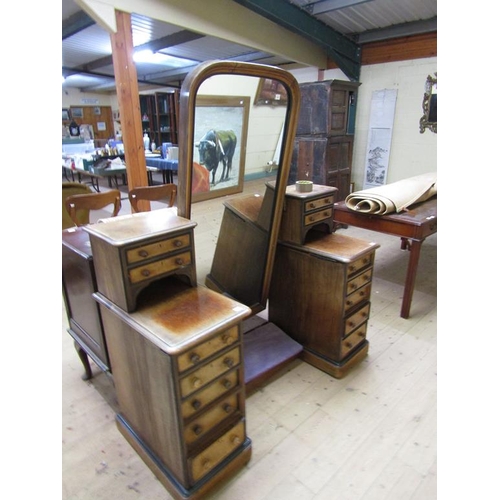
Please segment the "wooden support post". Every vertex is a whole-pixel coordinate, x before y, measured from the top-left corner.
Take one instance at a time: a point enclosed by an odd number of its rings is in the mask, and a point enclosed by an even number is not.
[[[117,32],[111,34],[113,64],[114,68],[118,102],[120,113],[129,191],[134,188],[148,185],[148,180],[143,139],[141,116],[140,110],[139,91],[136,68],[133,59],[133,46],[131,22],[131,14],[117,10],[115,10],[116,18]],[[141,200],[138,207],[142,210],[150,210],[150,202],[146,200]]]

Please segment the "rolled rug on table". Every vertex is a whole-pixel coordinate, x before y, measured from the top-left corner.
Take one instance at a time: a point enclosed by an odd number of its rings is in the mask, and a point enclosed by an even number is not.
[[[436,195],[437,195],[437,172],[431,172],[381,186],[351,193],[346,197],[345,202],[346,206],[350,209],[361,213],[376,214],[382,215],[394,212],[398,213],[404,210],[411,205],[417,203],[422,202]]]

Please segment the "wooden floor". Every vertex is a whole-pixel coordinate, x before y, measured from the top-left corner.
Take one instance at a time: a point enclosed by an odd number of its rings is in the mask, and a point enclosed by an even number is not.
[[[410,317],[406,320],[399,317],[408,253],[401,250],[399,238],[350,227],[341,233],[379,243],[374,268],[371,315],[367,335],[370,345],[368,357],[344,379],[338,380],[301,361],[292,363],[280,377],[247,398],[247,432],[252,441],[252,458],[247,466],[209,498],[228,500],[282,500],[433,500],[437,498],[436,374],[437,294],[437,235],[428,238],[423,246]],[[62,499],[67,500],[88,500],[167,499],[171,497],[117,430],[114,418],[117,410],[112,380],[92,364],[96,376],[86,383],[81,379],[83,369],[67,331],[67,318],[62,304],[62,396]],[[199,224],[195,230],[198,281],[202,284],[209,269],[220,222],[222,198],[194,204],[191,217]],[[263,193],[265,180],[245,183],[245,193]],[[124,200],[121,214],[129,213],[128,201]]]

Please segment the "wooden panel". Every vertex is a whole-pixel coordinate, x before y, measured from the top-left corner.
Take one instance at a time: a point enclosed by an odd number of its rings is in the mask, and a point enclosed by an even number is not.
[[[361,60],[362,65],[376,64],[390,62],[432,57],[437,57],[437,32],[431,32],[412,36],[396,38],[388,40],[367,43],[362,45]],[[328,59],[327,69],[338,68],[338,65],[333,61]]]
[[[97,106],[70,106],[70,112],[73,117],[73,109],[81,109],[83,113],[83,117],[76,117],[72,118],[78,125],[87,124],[92,125],[94,134],[94,139],[99,140],[107,140],[114,137],[114,132],[111,106]],[[104,130],[99,130],[98,123],[99,122],[103,123],[105,128]],[[99,147],[97,141],[96,142],[96,147]],[[66,120],[63,124],[68,124]]]

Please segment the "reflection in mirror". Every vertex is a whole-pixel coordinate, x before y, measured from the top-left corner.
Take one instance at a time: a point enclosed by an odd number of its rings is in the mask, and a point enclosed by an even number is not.
[[[437,134],[437,73],[435,73],[435,77],[429,75],[426,80],[425,89],[422,107],[423,107],[423,115],[420,120],[420,133],[424,133],[427,128]]]
[[[179,178],[178,214],[191,219],[191,203],[219,197],[224,206],[222,219],[214,256],[206,281],[208,287],[226,294],[247,305],[255,312],[265,309],[289,170],[298,115],[299,95],[298,83],[291,74],[278,68],[247,63],[221,62],[203,63],[187,77],[181,89],[180,102],[181,136],[179,142]],[[275,81],[277,87],[286,91],[286,106],[264,106],[256,104],[256,96],[263,78]],[[260,194],[242,194],[244,180],[264,176],[268,176],[261,181],[274,180],[277,188]]]

